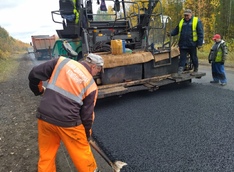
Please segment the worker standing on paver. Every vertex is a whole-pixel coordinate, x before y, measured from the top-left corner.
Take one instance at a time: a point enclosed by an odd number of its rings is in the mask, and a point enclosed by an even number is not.
[[[94,54],[89,54],[81,63],[67,58],[61,57],[57,58],[34,67],[30,72],[28,77],[29,81],[29,87],[36,96],[43,95],[42,99],[40,103],[36,117],[38,118],[38,137],[39,151],[38,172],[56,172],[55,160],[56,154],[62,140],[76,168],[80,172],[96,172],[98,171],[96,163],[89,144],[88,140],[91,135],[91,130],[94,119],[94,108],[96,103],[98,91],[97,86],[93,78],[98,73],[102,71],[103,65],[103,60],[101,56]],[[42,81],[48,81],[47,89],[42,85]]]
[[[180,57],[178,71],[178,75],[181,75],[184,69],[186,63],[187,55],[188,54],[189,54],[194,68],[194,72],[198,72],[198,65],[197,48],[201,48],[203,43],[204,38],[204,34],[203,27],[202,23],[198,17],[193,16],[192,12],[189,8],[184,11],[184,16],[179,23],[176,28],[169,33],[166,34],[169,36],[173,36],[177,35],[179,36],[179,40],[178,44],[180,51]]]

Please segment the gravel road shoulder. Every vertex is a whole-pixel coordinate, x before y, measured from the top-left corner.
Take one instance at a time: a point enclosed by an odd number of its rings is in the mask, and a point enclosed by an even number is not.
[[[34,114],[38,103],[38,97],[34,97],[30,91],[28,87],[28,83],[27,76],[31,66],[32,66],[31,62],[26,54],[21,57],[14,59],[20,64],[18,70],[10,75],[6,81],[0,83],[1,92],[0,93],[1,97],[0,102],[1,111],[0,130],[0,155],[1,159],[0,164],[0,171],[17,172],[36,171],[36,165],[38,156],[37,147],[37,126]]]

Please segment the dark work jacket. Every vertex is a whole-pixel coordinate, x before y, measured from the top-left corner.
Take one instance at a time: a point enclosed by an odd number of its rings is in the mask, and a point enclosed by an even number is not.
[[[198,40],[197,41],[193,41],[192,27],[192,23],[193,17],[188,21],[184,21],[181,32],[178,44],[179,47],[183,49],[183,48],[187,48],[192,47],[202,46],[204,38],[204,35],[202,22],[198,18],[197,28],[196,28]],[[176,28],[170,33],[172,37],[179,34],[179,23]]]
[[[73,100],[72,100],[65,96],[48,88],[47,88],[41,100],[40,104],[38,108],[37,118],[41,119],[49,123],[62,127],[71,127],[76,126],[82,124],[84,125],[87,137],[88,138],[90,137],[92,124],[94,119],[94,108],[96,100],[97,90],[92,92],[83,99],[83,105],[81,105]],[[54,59],[40,65],[33,67],[28,77],[29,81],[29,86],[32,91],[35,95],[41,95],[40,89],[40,85],[42,81],[46,81],[50,78],[55,67],[57,63],[58,59]],[[86,69],[90,72],[89,66],[85,63],[81,63]]]

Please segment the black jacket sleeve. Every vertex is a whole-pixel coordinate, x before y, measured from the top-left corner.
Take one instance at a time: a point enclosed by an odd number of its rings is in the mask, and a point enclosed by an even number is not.
[[[87,138],[89,138],[91,135],[91,131],[94,119],[94,113],[95,101],[96,103],[95,99],[97,92],[98,91],[94,91],[92,92],[83,100],[83,104],[81,108],[80,115],[83,126],[84,125]]]
[[[200,19],[199,18],[198,22],[196,30],[197,30],[197,34],[198,38],[197,42],[197,46],[202,46],[203,44],[204,38],[204,34],[203,25]]]
[[[28,76],[29,82],[29,87],[34,94],[35,96],[40,95],[44,92],[43,91],[42,85],[43,85],[42,81],[46,81],[50,78],[56,64],[57,64],[58,58],[46,62],[37,66],[34,66],[30,72]]]

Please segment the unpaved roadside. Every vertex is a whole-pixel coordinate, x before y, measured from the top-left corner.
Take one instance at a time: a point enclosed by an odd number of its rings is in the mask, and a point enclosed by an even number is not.
[[[38,103],[39,97],[34,97],[28,88],[27,76],[30,69],[31,64],[27,57],[28,56],[23,56],[15,59],[19,65],[18,69],[10,74],[7,80],[0,82],[0,97],[1,95],[0,104],[1,111],[0,114],[0,155],[1,159],[0,164],[0,171],[11,172],[9,171],[16,172],[36,171],[37,155],[38,157],[37,146],[37,126],[34,114]]]

